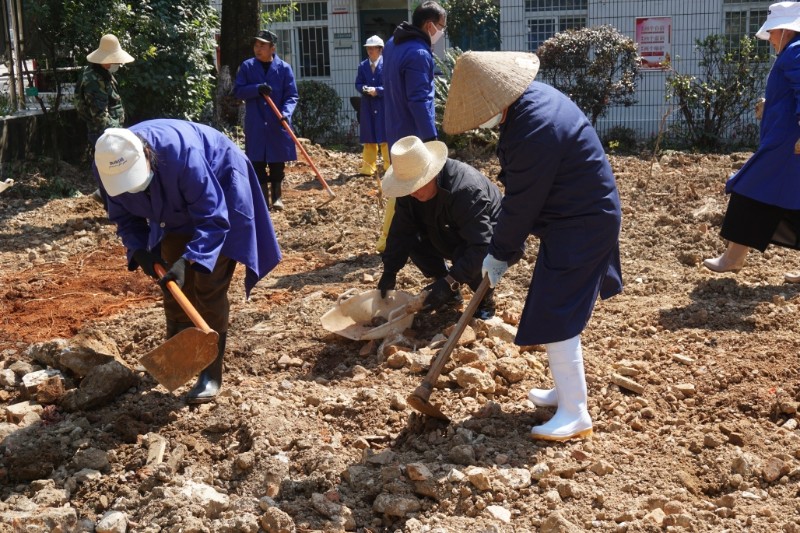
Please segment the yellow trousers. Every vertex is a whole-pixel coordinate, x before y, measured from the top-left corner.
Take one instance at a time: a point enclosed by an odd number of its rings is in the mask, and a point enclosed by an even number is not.
[[[367,143],[363,145],[363,162],[359,173],[363,175],[371,175],[375,173],[377,169],[377,160],[379,145],[376,143]],[[388,169],[389,163],[389,148],[387,143],[380,143],[380,149],[383,160],[383,166],[384,170]]]
[[[376,246],[378,253],[381,253],[385,250],[387,238],[395,210],[395,198],[388,198],[386,208],[384,213],[384,217],[381,234]]]

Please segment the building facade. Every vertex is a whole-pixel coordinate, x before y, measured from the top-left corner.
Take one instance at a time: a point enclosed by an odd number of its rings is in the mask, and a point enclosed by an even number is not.
[[[749,0],[499,0],[501,11],[501,49],[511,51],[534,51],[544,41],[558,32],[574,28],[607,24],[635,40],[646,63],[637,87],[637,104],[627,108],[614,108],[597,123],[601,132],[615,126],[633,128],[642,139],[655,134],[665,115],[668,121],[677,120],[677,115],[668,116],[670,107],[665,99],[665,82],[669,72],[661,67],[666,57],[680,74],[699,74],[700,68],[694,42],[709,35],[720,33],[737,40],[742,35],[753,36],[765,19],[771,2]],[[367,37],[377,34],[386,41],[400,21],[409,20],[418,0],[299,0],[292,21],[274,24],[270,29],[279,36],[278,54],[293,67],[298,81],[315,80],[331,85],[340,96],[343,133],[357,137],[357,121],[350,97],[358,97],[354,85],[358,63],[366,57],[363,44]],[[264,0],[264,9],[287,4],[280,0]],[[441,55],[450,43],[443,38],[434,51]]]

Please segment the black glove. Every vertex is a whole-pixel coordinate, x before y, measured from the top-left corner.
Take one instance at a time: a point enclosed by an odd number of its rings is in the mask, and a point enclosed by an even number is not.
[[[186,275],[186,268],[188,264],[187,260],[182,257],[176,261],[165,275],[164,277],[159,280],[159,284],[164,291],[168,291],[167,286],[167,281],[174,281],[180,288],[184,287]]]
[[[388,290],[394,290],[396,285],[396,273],[384,272],[381,277],[378,284],[378,288],[381,292],[381,298],[385,298]]]
[[[134,265],[128,266],[130,271],[136,270],[136,264],[142,269],[145,274],[156,279],[160,279],[156,273],[154,267],[155,264],[159,264],[166,268],[166,262],[159,256],[145,249],[139,249],[134,251],[133,255]]]
[[[260,95],[265,96],[270,96],[272,90],[271,86],[265,83],[264,83],[257,85],[257,89]]]
[[[284,122],[288,122],[289,118],[287,115],[282,115],[280,121]]]
[[[430,292],[424,301],[424,305],[423,309],[430,310],[437,309],[443,305],[456,297],[457,291],[451,290],[450,285],[443,276],[433,283],[425,287],[424,290],[430,291]]]

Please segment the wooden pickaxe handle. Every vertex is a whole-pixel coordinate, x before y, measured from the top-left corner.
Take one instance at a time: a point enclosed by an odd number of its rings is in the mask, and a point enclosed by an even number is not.
[[[275,114],[302,154],[315,173],[316,177],[331,198],[335,198],[335,194],[331,189],[323,177],[305,149],[298,140],[287,121],[283,120],[283,116],[282,114],[273,101],[268,95],[262,95]]]
[[[166,283],[168,289],[177,302],[190,319],[194,325],[205,333],[213,331],[185,295],[175,281],[171,280]],[[161,279],[166,275],[166,271],[162,265],[154,262],[154,270]]]

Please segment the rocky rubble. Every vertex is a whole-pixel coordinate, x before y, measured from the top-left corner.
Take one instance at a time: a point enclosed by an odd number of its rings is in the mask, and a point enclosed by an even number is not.
[[[0,304],[6,320],[0,324],[0,531],[201,532],[401,531],[411,533],[544,531],[800,531],[800,433],[797,323],[799,290],[781,283],[782,272],[796,266],[795,254],[777,248],[753,255],[740,275],[713,276],[697,265],[722,248],[716,230],[726,203],[720,186],[740,157],[669,153],[657,161],[612,157],[624,205],[622,246],[626,293],[599,305],[583,337],[595,438],[557,445],[528,440],[529,427],[549,418],[553,409],[534,409],[525,399],[529,388],[551,386],[543,347],[515,345],[513,339],[536,250],[535,240],[521,263],[509,271],[497,292],[498,316],[487,321],[471,321],[430,397],[452,419],[450,425],[415,414],[404,399],[419,383],[459,316],[459,309],[417,316],[409,331],[377,342],[356,342],[324,332],[318,320],[347,288],[373,289],[381,264],[372,250],[380,219],[374,179],[353,177],[357,156],[320,151],[316,154],[339,197],[328,205],[301,164],[290,168],[286,210],[273,216],[285,261],[244,300],[239,271],[232,288],[233,311],[223,395],[216,403],[190,408],[180,399],[184,389],[170,395],[137,367],[137,358],[163,342],[163,325],[158,293],[139,273],[128,273],[110,228],[90,198],[74,198],[33,204],[14,196],[24,180],[4,193],[0,285]],[[414,293],[427,282],[412,266],[398,276],[398,286]],[[492,176],[495,162],[475,162]],[[42,228],[32,239],[26,228]]]

